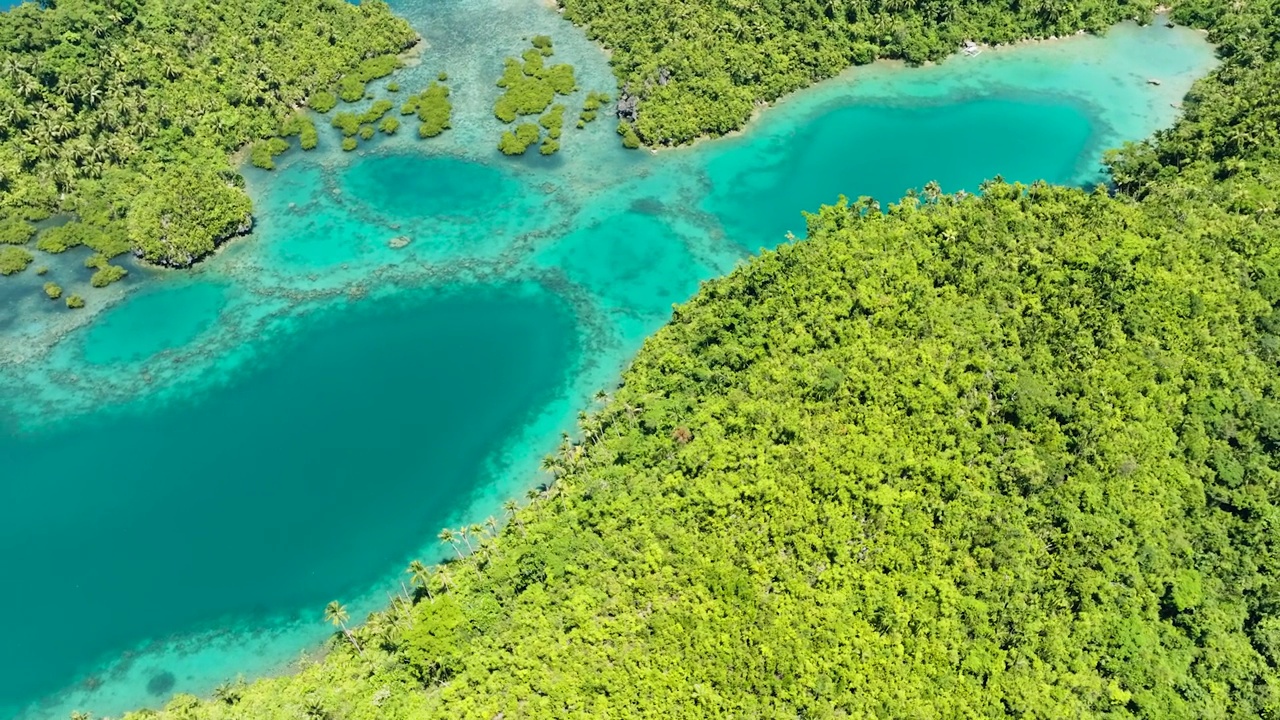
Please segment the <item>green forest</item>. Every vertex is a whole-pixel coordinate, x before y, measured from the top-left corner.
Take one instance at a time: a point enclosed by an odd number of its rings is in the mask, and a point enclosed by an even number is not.
[[[62,213],[76,219],[51,252],[73,239],[108,258],[128,252],[155,264],[186,267],[213,251],[220,241],[251,228],[251,204],[230,155],[253,142],[252,163],[265,168],[289,144],[279,136],[298,135],[301,146],[315,145],[315,126],[298,115],[310,98],[317,109],[329,110],[337,99],[363,99],[366,82],[399,67],[395,56],[415,42],[418,36],[380,0],[353,5],[342,0],[251,0],[227,3],[208,0],[50,0],[44,9],[30,2],[0,16],[0,226],[34,234],[32,223]],[[6,270],[19,258],[8,249]]]
[[[338,601],[323,610],[336,631],[323,656],[301,660],[294,675],[221,685],[209,700],[179,694],[162,710],[130,713],[129,720],[333,719],[1016,717],[1280,718],[1280,552],[1274,527],[1280,520],[1280,156],[1280,3],[1196,0],[1174,8],[1177,20],[1210,28],[1224,63],[1196,86],[1176,127],[1108,156],[1117,187],[1085,190],[989,181],[978,195],[943,195],[934,184],[891,204],[844,198],[808,217],[808,239],[765,253],[703,289],[645,344],[618,388],[602,394],[544,467],[555,480],[506,505],[507,518],[440,534],[455,559],[432,568],[415,561],[405,573],[415,592],[357,624]]]
[[[737,0],[692,0],[676,3],[639,3],[628,0],[558,0],[566,18],[584,26],[589,36],[607,47],[623,93],[622,117],[644,143],[658,145],[687,143],[705,135],[715,136],[740,128],[760,105],[834,75],[854,64],[865,64],[881,58],[901,59],[913,64],[939,60],[957,50],[963,42],[1008,43],[1026,38],[1064,36],[1081,30],[1100,32],[1123,19],[1151,20],[1157,0]]]

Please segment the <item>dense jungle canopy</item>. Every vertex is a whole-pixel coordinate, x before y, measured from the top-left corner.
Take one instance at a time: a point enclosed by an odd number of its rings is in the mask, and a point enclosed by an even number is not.
[[[704,135],[718,135],[742,127],[758,105],[831,76],[854,64],[864,64],[879,58],[893,58],[915,63],[940,59],[956,51],[963,42],[1007,43],[1031,37],[1063,36],[1082,30],[1099,32],[1126,18],[1150,21],[1158,0],[696,0],[672,3],[625,0],[557,0],[568,18],[586,27],[588,35],[610,48],[613,67],[626,92],[637,100],[637,113],[628,119],[643,140],[650,144],[680,144]]]
[[[48,0],[43,9],[31,2],[0,15],[0,225],[25,226],[58,212],[78,217],[77,237],[109,257],[129,250],[151,262],[185,267],[213,250],[216,242],[249,227],[251,206],[228,155],[250,142],[275,136],[312,94],[358,83],[359,96],[370,67],[394,68],[394,56],[416,40],[416,34],[380,0],[353,5],[342,0],[249,0],[233,2],[206,0]]]
[[[1178,126],[1111,156],[1120,193],[989,182],[980,196],[947,196],[930,187],[887,208],[868,198],[834,204],[809,217],[809,239],[768,252],[721,280],[710,282],[645,346],[617,389],[546,464],[557,478],[498,529],[442,538],[459,548],[458,559],[438,568],[410,567],[419,594],[352,628],[340,604],[325,613],[339,627],[328,654],[290,676],[222,686],[210,701],[179,695],[163,711],[134,713],[130,718],[658,718],[1021,717],[1208,718],[1280,716],[1280,547],[1280,243],[1280,136],[1280,7],[1272,0],[1180,4],[1178,19],[1211,27],[1225,63],[1196,87]]]

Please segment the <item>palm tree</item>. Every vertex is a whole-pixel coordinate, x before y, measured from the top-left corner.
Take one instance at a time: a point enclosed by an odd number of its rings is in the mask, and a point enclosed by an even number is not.
[[[439,533],[438,538],[444,543],[450,544],[458,555],[459,559],[463,559],[463,556],[458,547],[456,542],[457,538],[453,530],[446,528]]]
[[[930,204],[936,204],[942,195],[942,191],[939,183],[935,180],[930,180],[924,187],[924,196]]]
[[[430,599],[429,581],[430,579],[430,571],[427,566],[419,560],[415,560],[410,563],[406,572],[411,576],[411,584],[416,587],[422,587]]]
[[[470,542],[468,538],[469,532],[468,528],[465,526],[460,528],[457,532],[459,536],[466,544],[470,553],[474,553],[474,549]]]
[[[451,588],[451,580],[446,566],[442,565],[437,567],[435,577],[438,577],[441,581],[443,587],[447,590]]]
[[[477,538],[478,542],[483,542],[485,534],[485,525],[476,522],[469,527],[470,535],[471,535]]]
[[[485,526],[487,527],[491,537],[496,537],[498,528],[498,521],[491,515],[485,520]]]
[[[92,717],[90,713],[82,711],[73,711],[70,716],[70,720],[92,720]]]
[[[549,455],[544,457],[541,463],[541,469],[545,472],[552,474],[554,478],[558,478],[563,469],[557,457],[552,455]]]
[[[523,521],[519,517],[517,513],[520,507],[518,502],[514,499],[509,499],[503,503],[503,508],[507,513],[510,519],[515,520],[523,535],[524,531]]]
[[[345,624],[349,618],[346,608],[339,602],[335,600],[329,603],[326,607],[324,613],[325,620],[337,627],[339,627],[356,649],[362,656],[362,650],[354,637]]]

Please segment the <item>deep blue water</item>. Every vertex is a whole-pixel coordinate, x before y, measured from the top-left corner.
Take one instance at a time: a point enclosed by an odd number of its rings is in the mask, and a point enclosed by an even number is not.
[[[22,619],[6,629],[4,656],[9,659],[0,678],[0,701],[52,692],[51,678],[71,676],[81,664],[147,637],[164,636],[226,616],[251,616],[313,606],[317,598],[364,589],[371,575],[434,535],[457,501],[474,490],[486,458],[565,382],[577,350],[573,318],[556,298],[500,287],[406,293],[388,301],[365,300],[311,322],[304,318],[296,335],[278,340],[258,366],[215,394],[156,408],[134,407],[61,423],[34,434],[0,434],[5,475],[33,481],[4,484],[0,512],[0,547],[5,549],[5,586],[26,591],[0,593],[0,616]],[[32,513],[37,508],[57,507],[57,513]]]

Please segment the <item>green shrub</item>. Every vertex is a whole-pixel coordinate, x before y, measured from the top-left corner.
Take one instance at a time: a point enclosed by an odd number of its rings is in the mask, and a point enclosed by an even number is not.
[[[126,269],[120,266],[108,264],[104,262],[92,276],[90,281],[92,286],[96,288],[100,288],[105,287],[123,278],[128,274]]]
[[[543,112],[554,100],[556,94],[569,94],[576,89],[573,67],[565,63],[547,68],[543,63],[543,57],[536,48],[523,52],[523,62],[514,58],[506,58],[503,73],[496,84],[506,91],[495,101],[494,113],[497,118],[510,124],[520,115],[535,115]]]
[[[340,112],[335,114],[331,122],[332,126],[340,130],[344,137],[350,138],[359,132],[361,123],[359,116],[349,112]]]
[[[579,116],[578,126],[581,130],[588,123],[593,122],[597,117],[598,110],[605,104],[611,101],[611,96],[606,93],[594,91],[589,91],[584,101],[583,108]]]
[[[419,127],[419,136],[424,138],[437,136],[450,127],[450,121],[452,110],[452,104],[449,99],[450,89],[433,81],[428,88],[419,95],[418,99],[417,114],[421,123]]]
[[[358,135],[359,134],[360,139],[365,140],[371,140],[375,133],[375,129],[373,125],[365,124],[360,127]]]
[[[590,91],[584,100],[583,111],[596,111],[605,104],[611,101],[611,96],[606,93],[594,91]]]
[[[286,152],[289,147],[288,142],[281,138],[277,137],[255,143],[251,151],[251,163],[257,167],[268,170],[275,169],[274,157]]]
[[[118,225],[109,226],[105,229],[86,224],[84,231],[81,235],[84,245],[108,258],[112,258],[130,251],[132,247],[131,241],[124,228]]]
[[[617,131],[622,138],[622,146],[629,149],[636,149],[641,146],[641,142],[633,126],[629,123],[624,121],[619,123]]]
[[[371,124],[375,123],[395,107],[391,100],[379,99],[372,104],[360,117],[361,123]]]
[[[510,131],[504,132],[497,147],[504,155],[522,155],[530,145],[538,141],[540,133],[538,126],[532,123],[522,123],[514,128],[514,132]]]
[[[333,109],[337,104],[338,100],[334,93],[327,91],[319,91],[312,95],[308,103],[309,107],[319,113],[326,113]]]
[[[552,39],[546,35],[536,35],[531,39],[531,43],[536,49],[540,51],[542,55],[549,56],[553,53],[553,46]]]
[[[342,150],[347,152],[355,150],[358,145],[358,141],[353,137],[344,137],[341,144]]]
[[[552,137],[546,137],[540,145],[540,153],[545,156],[549,156],[558,152],[560,146],[558,140]]]
[[[346,76],[339,81],[338,90],[338,94],[341,99],[346,102],[355,102],[360,100],[365,97],[366,86],[365,82],[354,76]]]
[[[43,285],[43,289],[47,297],[52,300],[59,299],[62,295],[62,288],[54,282],[47,282]]]
[[[0,246],[0,275],[11,275],[22,271],[34,260],[34,256],[26,248],[10,245]]]
[[[315,149],[318,144],[318,136],[317,131],[313,123],[309,119],[300,132],[299,141],[300,148],[305,151],[309,151]]]
[[[398,118],[390,116],[383,119],[379,124],[378,129],[385,134],[392,135],[396,133],[400,126],[400,122]]]
[[[354,74],[360,81],[365,82],[388,76],[402,65],[399,59],[393,55],[381,55],[361,61]]]
[[[391,93],[396,93],[400,91],[400,86],[398,82],[392,81],[386,86],[386,90]]]
[[[72,294],[67,297],[65,303],[67,308],[72,309],[79,309],[85,307],[85,302],[81,296],[77,294]]]
[[[29,242],[35,233],[35,227],[26,221],[11,217],[0,221],[0,245],[21,245]]]
[[[47,229],[41,232],[37,240],[36,247],[40,251],[52,254],[62,253],[71,248],[89,244],[96,241],[102,232],[90,225],[80,222],[71,222],[63,225]]]
[[[446,72],[442,71],[437,75],[437,80],[442,83],[447,81],[449,77]]]
[[[549,83],[556,94],[565,95],[570,94],[577,89],[573,66],[566,64],[559,64],[546,69],[544,76],[545,80]]]
[[[305,123],[310,121],[306,114],[298,113],[287,117],[282,121],[279,134],[282,137],[292,137],[300,134]]]

